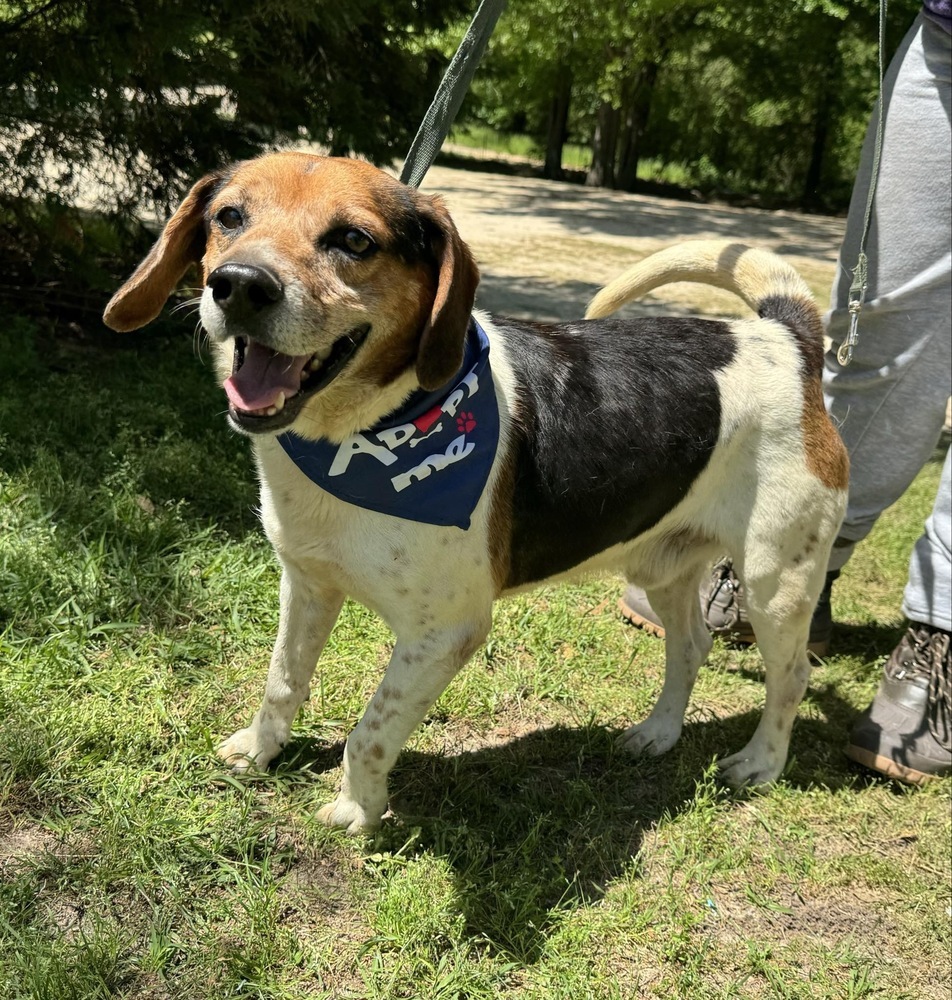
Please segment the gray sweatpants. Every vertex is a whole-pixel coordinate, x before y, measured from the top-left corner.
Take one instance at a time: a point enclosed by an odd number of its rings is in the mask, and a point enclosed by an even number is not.
[[[848,294],[860,242],[873,160],[876,115],[866,136],[826,323],[834,347],[825,358],[824,386],[826,402],[849,450],[851,465],[848,510],[830,561],[830,569],[839,569],[848,559],[854,545],[868,534],[879,515],[902,495],[935,449],[952,386],[952,248],[950,104],[952,73],[952,40],[947,32],[919,15],[890,64],[884,85],[885,131],[868,243],[869,287],[859,322],[859,340],[850,366],[842,368],[835,355],[849,328]],[[952,466],[947,452],[934,508],[912,553],[902,609],[910,619],[952,631]]]

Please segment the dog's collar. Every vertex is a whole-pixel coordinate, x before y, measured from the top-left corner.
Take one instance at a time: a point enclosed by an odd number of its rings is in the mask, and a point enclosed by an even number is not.
[[[276,439],[299,470],[321,488],[340,499],[360,507],[417,522],[468,529],[472,514],[485,488],[498,443],[499,417],[489,359],[490,347],[486,333],[473,318],[467,331],[463,364],[457,376],[443,388],[433,392],[417,391],[399,408],[370,429],[353,435],[340,444],[302,439],[289,430]]]

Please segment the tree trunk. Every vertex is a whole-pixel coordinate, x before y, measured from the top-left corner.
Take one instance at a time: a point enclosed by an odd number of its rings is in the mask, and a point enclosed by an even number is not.
[[[618,133],[619,113],[609,102],[602,102],[598,110],[595,130],[592,142],[592,163],[585,180],[586,186],[596,186],[613,187],[615,183],[615,157]]]
[[[624,126],[619,144],[621,151],[621,158],[616,180],[616,187],[622,190],[631,191],[635,189],[637,178],[637,170],[640,157],[640,143],[648,122],[653,94],[660,67],[658,62],[649,62],[641,65],[630,89],[630,96],[626,103],[627,109]]]
[[[569,113],[572,91],[572,80],[571,73],[567,71],[560,75],[550,103],[548,121],[547,136],[543,177],[559,181],[563,178],[562,161],[562,151],[567,138]]]
[[[828,139],[836,101],[837,85],[841,77],[842,57],[835,36],[828,57],[816,103],[813,125],[813,134],[810,157],[804,181],[800,202],[802,210],[811,211],[824,207],[824,199],[820,190]]]

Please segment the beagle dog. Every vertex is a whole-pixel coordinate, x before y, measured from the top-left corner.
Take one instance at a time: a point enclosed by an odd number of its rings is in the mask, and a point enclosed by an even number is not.
[[[472,313],[479,271],[439,197],[424,196],[363,161],[283,152],[244,162],[196,182],[143,262],[108,304],[104,321],[115,330],[135,330],[154,319],[188,267],[200,261],[205,276],[199,311],[229,403],[228,421],[251,439],[260,476],[262,521],[282,565],[280,622],[261,705],[250,724],[224,741],[219,752],[234,769],[263,768],[285,747],[321,652],[347,595],[379,613],[396,634],[395,647],[381,682],[345,746],[340,794],[319,812],[323,823],[355,834],[376,829],[387,806],[387,776],[407,739],[489,631],[495,598],[571,576],[612,570],[645,588],[667,631],[665,681],[655,709],[619,737],[632,753],[662,754],[677,742],[695,677],[711,646],[697,600],[699,582],[716,557],[729,552],[742,578],[767,677],[764,714],[746,747],[719,762],[723,775],[735,787],[772,782],[785,766],[791,729],[808,680],[807,631],[845,504],[848,470],[845,450],[823,407],[821,320],[807,288],[795,271],[772,254],[726,241],[696,241],[675,246],[641,261],[597,295],[584,321],[549,326]],[[685,318],[605,319],[624,303],[671,280],[704,282],[734,291],[759,317],[730,322]]]

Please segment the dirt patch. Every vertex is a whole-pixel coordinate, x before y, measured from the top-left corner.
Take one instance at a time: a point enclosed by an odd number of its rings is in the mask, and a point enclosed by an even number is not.
[[[38,825],[27,822],[14,825],[11,816],[0,817],[0,873],[10,866],[18,864],[52,850],[56,840],[53,834]]]
[[[539,732],[556,724],[553,713],[528,712],[518,703],[507,704],[503,703],[493,713],[494,724],[490,728],[474,727],[465,718],[449,717],[441,721],[438,737],[427,748],[432,752],[437,752],[446,757],[460,756],[483,750],[508,746],[531,734]]]
[[[321,956],[321,986],[337,995],[358,995],[365,984],[358,971],[357,956],[363,943],[373,936],[373,928],[354,905],[355,889],[353,875],[362,862],[361,858],[342,854],[330,856],[315,853],[311,848],[298,846],[295,858],[277,886],[280,915],[279,925],[296,938],[301,946]]]
[[[685,239],[728,238],[774,250],[797,267],[825,309],[845,225],[844,219],[685,202],[529,178],[506,176],[434,166],[424,182],[424,192],[443,195],[463,238],[473,247],[484,275],[476,305],[506,315],[552,321],[580,318],[592,294],[626,267],[659,248]],[[733,316],[743,313],[746,307],[731,295],[704,286],[673,284],[631,310],[644,313],[667,311]]]
[[[790,887],[780,891],[772,891],[769,901],[763,905],[757,905],[742,891],[733,886],[722,885],[713,889],[711,904],[717,908],[708,926],[718,937],[745,941],[752,937],[766,937],[783,940],[796,937],[807,937],[821,940],[830,948],[850,935],[869,944],[877,941],[885,945],[889,932],[888,923],[882,912],[887,902],[861,886],[852,886],[848,892],[825,892],[821,899]]]
[[[353,940],[360,940],[369,933],[365,922],[350,909],[353,892],[352,884],[340,859],[317,856],[303,856],[296,859],[279,885],[278,894],[285,904],[284,911],[287,916],[294,912],[296,927],[302,931],[306,928],[323,932],[331,927],[336,935]]]

